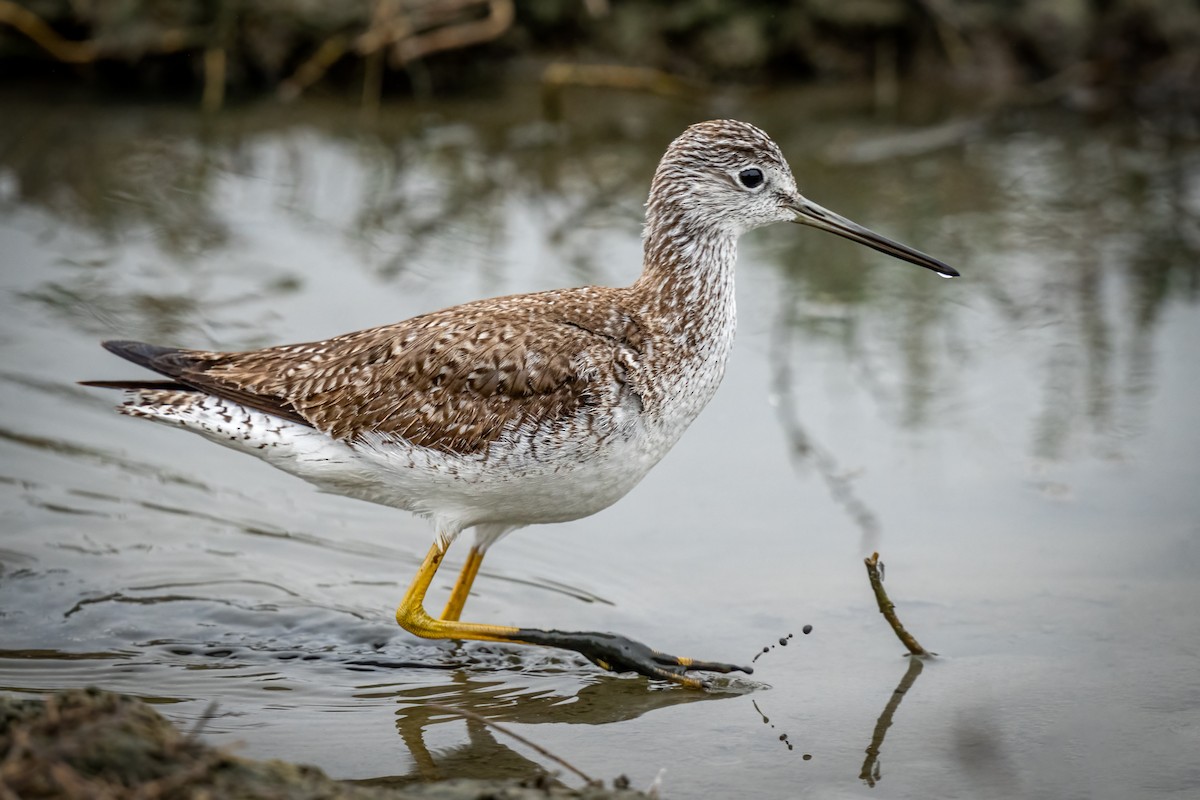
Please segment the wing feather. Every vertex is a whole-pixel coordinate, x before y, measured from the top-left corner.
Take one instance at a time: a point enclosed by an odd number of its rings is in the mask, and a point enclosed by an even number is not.
[[[462,454],[481,453],[503,433],[529,423],[578,414],[596,401],[598,382],[624,380],[625,370],[617,366],[618,350],[641,352],[642,330],[636,319],[624,309],[620,289],[589,287],[561,292],[514,296],[470,304],[318,342],[229,353],[146,347],[114,351],[187,386],[312,426],[340,439],[361,440],[369,435],[402,438],[422,447]]]

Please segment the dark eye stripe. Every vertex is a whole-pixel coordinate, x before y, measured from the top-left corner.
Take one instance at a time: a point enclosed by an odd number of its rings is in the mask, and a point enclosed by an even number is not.
[[[747,188],[752,189],[757,187],[762,184],[764,177],[763,172],[757,168],[748,168],[741,171],[738,176],[741,183]]]

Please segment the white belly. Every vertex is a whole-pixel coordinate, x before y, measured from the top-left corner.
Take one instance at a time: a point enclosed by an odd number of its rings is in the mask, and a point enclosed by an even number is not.
[[[417,447],[405,441],[370,440],[352,443],[335,440],[310,427],[269,415],[214,396],[144,390],[133,394],[122,412],[183,428],[227,446],[254,455],[327,491],[408,510],[433,520],[439,539],[447,546],[464,528],[486,526],[490,540],[501,532],[532,524],[568,521],[596,513],[626,495],[672,446],[681,432],[647,424],[640,408],[629,405],[609,409],[596,437],[597,424],[580,419],[574,428],[525,431],[497,440],[485,454],[461,455]]]

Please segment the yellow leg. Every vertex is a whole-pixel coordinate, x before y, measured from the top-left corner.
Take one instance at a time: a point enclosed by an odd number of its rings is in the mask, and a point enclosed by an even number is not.
[[[443,612],[440,620],[453,622],[458,621],[482,562],[484,553],[475,546],[472,546]]]
[[[423,606],[425,595],[444,556],[436,542],[431,548],[396,612],[397,622],[406,630],[422,638],[517,642],[521,641],[515,637],[520,629],[514,627],[460,622],[456,619],[435,619],[428,614]],[[482,559],[481,555],[476,557],[477,562]]]
[[[457,619],[483,556],[473,548],[453,591],[443,619],[432,618],[424,609],[424,599],[444,555],[436,542],[431,548],[396,612],[396,619],[403,628],[416,636],[432,639],[474,640],[550,646],[575,651],[605,669],[613,671],[634,671],[650,677],[673,681],[691,687],[702,687],[703,680],[687,674],[688,670],[723,673],[734,671],[753,672],[750,667],[694,660],[665,654],[622,636],[606,633],[557,631],[461,622]]]

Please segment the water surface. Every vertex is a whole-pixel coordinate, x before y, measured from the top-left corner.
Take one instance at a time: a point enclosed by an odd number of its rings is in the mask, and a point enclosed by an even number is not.
[[[397,107],[365,122],[354,107],[326,101],[235,110],[206,121],[188,109],[3,97],[0,182],[0,688],[18,694],[91,684],[148,698],[185,727],[211,713],[204,735],[248,755],[308,761],[341,778],[412,780],[454,776],[525,776],[554,765],[490,729],[429,710],[428,702],[462,706],[504,723],[600,778],[626,773],[642,788],[660,776],[666,796],[1183,797],[1200,790],[1200,495],[1199,360],[1200,150],[1138,130],[1086,126],[1075,119],[1040,113],[980,120],[951,145],[879,160],[877,143],[949,116],[882,122],[852,98],[782,94],[670,104],[625,97],[574,103],[563,126],[541,122],[534,96]],[[490,552],[465,617],[478,622],[621,632],[673,653],[744,662],[770,644],[753,674],[704,693],[603,673],[577,658],[547,650],[422,642],[396,628],[392,611],[431,540],[427,525],[408,514],[330,495],[197,437],[113,414],[114,396],[73,382],[139,374],[96,346],[103,337],[230,349],[320,338],[489,295],[636,278],[642,205],[656,158],[689,121],[730,114],[761,124],[780,141],[805,192],[817,202],[953,263],[966,277],[954,282],[807,228],[780,226],[744,238],[738,272],[739,336],[724,386],[676,449],[621,503],[587,520],[520,531]],[[878,549],[905,624],[939,657],[916,673],[875,609],[861,558]]]

